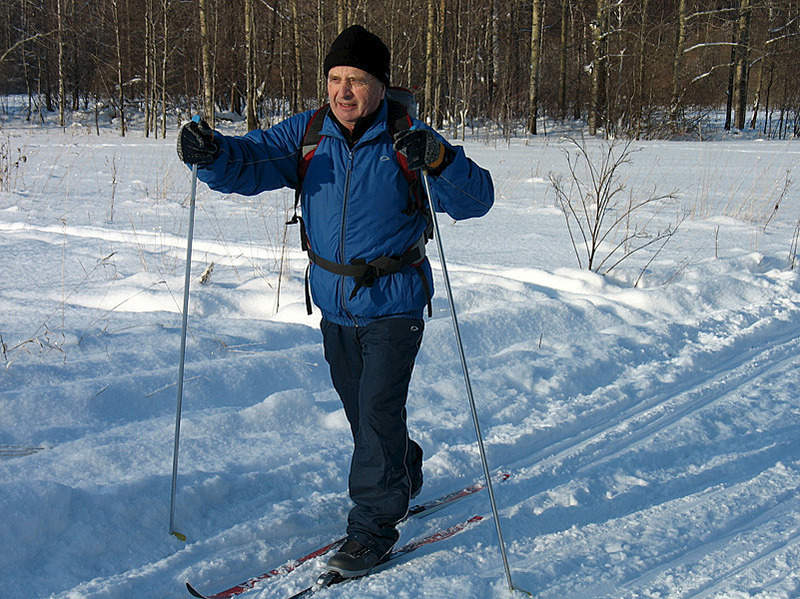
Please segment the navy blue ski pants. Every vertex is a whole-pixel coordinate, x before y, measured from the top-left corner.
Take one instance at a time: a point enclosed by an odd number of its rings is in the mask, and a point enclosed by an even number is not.
[[[424,325],[421,319],[392,318],[373,322],[362,327],[346,327],[323,320],[321,325],[324,341],[325,357],[329,365],[333,384],[342,401],[352,432],[354,443],[349,479],[349,493],[355,505],[349,514],[347,534],[381,556],[392,547],[398,538],[396,523],[406,515],[412,491],[422,485],[422,449],[409,438],[406,422],[406,403],[409,383],[417,353],[421,343]]]

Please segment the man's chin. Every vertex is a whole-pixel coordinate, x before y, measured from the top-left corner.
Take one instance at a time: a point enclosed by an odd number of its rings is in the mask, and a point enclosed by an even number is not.
[[[344,125],[354,125],[358,120],[362,116],[355,110],[340,110],[338,109],[333,111],[338,121]]]

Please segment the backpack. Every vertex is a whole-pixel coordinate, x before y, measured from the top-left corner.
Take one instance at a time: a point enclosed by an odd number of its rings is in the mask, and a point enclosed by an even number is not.
[[[301,248],[309,255],[309,263],[305,275],[305,294],[307,313],[312,314],[309,284],[309,270],[311,262],[338,275],[355,277],[356,284],[350,296],[351,300],[361,287],[371,287],[379,277],[399,272],[404,266],[413,265],[421,278],[428,300],[427,305],[429,318],[432,314],[430,285],[422,268],[425,256],[425,245],[433,236],[432,220],[423,186],[418,172],[409,170],[406,158],[402,153],[396,152],[397,160],[404,177],[409,185],[409,198],[407,207],[402,211],[410,216],[419,211],[426,219],[426,229],[419,240],[399,256],[382,256],[368,263],[363,260],[355,260],[350,264],[341,264],[330,261],[314,253],[309,242],[304,221],[297,211],[300,201],[302,185],[310,163],[323,136],[321,132],[324,121],[330,110],[330,105],[326,104],[313,113],[307,125],[301,144],[297,167],[298,181],[295,194],[294,214],[287,224],[300,224]],[[397,133],[411,129],[417,111],[417,104],[413,92],[404,88],[390,87],[387,92],[389,134],[394,138]]]

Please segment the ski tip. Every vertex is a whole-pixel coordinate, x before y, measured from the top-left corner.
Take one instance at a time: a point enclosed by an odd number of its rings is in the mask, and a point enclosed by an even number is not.
[[[200,599],[208,599],[207,597],[199,592],[193,587],[189,581],[186,581],[185,584],[188,591],[192,596],[197,598]]]

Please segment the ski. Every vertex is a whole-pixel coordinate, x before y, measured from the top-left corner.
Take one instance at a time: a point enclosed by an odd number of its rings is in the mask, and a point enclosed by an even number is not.
[[[201,593],[188,580],[186,584],[187,590],[194,597],[201,599],[229,599],[252,589],[262,582],[272,578],[290,573],[306,562],[326,554],[344,543],[347,537],[342,537],[322,546],[299,558],[290,561],[280,566],[253,577],[222,591],[209,595]],[[406,517],[400,522],[413,518],[424,518],[447,506],[459,500],[479,492],[485,488],[485,482],[479,481],[436,498],[410,507]],[[512,475],[502,472],[497,474],[493,478],[496,483],[507,480]]]
[[[336,572],[330,571],[323,572],[317,579],[314,584],[289,597],[289,599],[302,599],[314,595],[317,591],[335,585],[369,576],[390,567],[404,556],[423,546],[449,538],[455,535],[482,520],[482,516],[477,515],[446,529],[443,529],[425,537],[412,541],[398,549],[391,552],[388,558],[382,562],[365,575],[346,579]]]

